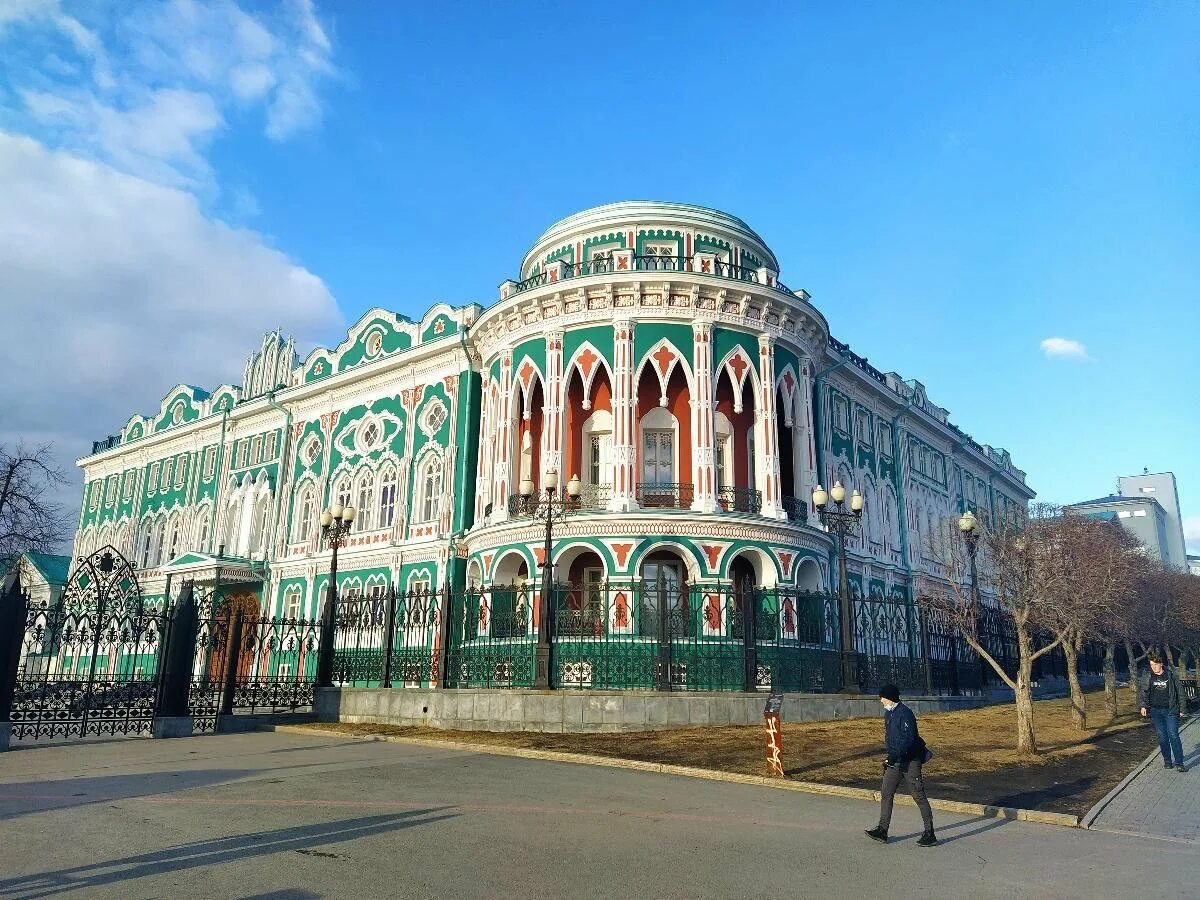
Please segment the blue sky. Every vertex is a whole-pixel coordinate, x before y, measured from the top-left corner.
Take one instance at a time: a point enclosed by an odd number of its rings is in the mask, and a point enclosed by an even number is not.
[[[42,292],[25,325],[30,337],[56,328],[88,363],[47,378],[24,368],[28,401],[8,401],[7,430],[55,440],[72,458],[135,411],[150,411],[172,383],[236,380],[257,333],[277,322],[305,341],[329,342],[373,304],[416,315],[437,300],[490,303],[531,242],[551,221],[592,205],[624,199],[664,199],[719,207],[746,219],[774,248],[788,285],[807,289],[838,335],[882,368],[920,379],[960,426],[981,440],[1009,449],[1043,499],[1063,502],[1109,494],[1121,473],[1175,470],[1193,549],[1200,552],[1200,361],[1200,156],[1200,8],[1192,4],[763,4],[654,4],[613,12],[558,4],[463,3],[87,4],[0,1],[0,173],[36,186],[0,233],[24,233],[32,216],[52,251],[0,258],[0,300],[7,309]],[[98,378],[106,399],[76,418],[70,408]],[[132,339],[143,348],[133,362],[122,348]]]

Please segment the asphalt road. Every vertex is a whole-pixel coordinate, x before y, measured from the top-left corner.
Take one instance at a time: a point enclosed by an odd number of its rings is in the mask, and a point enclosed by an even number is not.
[[[919,818],[912,806],[897,807],[892,844],[878,847],[861,834],[875,822],[876,807],[857,801],[638,772],[321,736],[251,733],[172,740],[134,740],[17,750],[0,756],[0,896],[316,898],[321,897],[739,897],[1126,897],[1151,890],[1158,897],[1200,896],[1200,855],[1191,844],[1014,822],[940,816],[941,848],[916,848]]]

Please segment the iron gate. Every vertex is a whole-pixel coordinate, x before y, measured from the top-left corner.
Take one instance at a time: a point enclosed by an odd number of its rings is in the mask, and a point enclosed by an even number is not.
[[[12,739],[29,740],[150,733],[158,695],[158,668],[165,621],[162,609],[146,605],[133,566],[110,545],[78,560],[59,600],[28,604],[11,708]]]

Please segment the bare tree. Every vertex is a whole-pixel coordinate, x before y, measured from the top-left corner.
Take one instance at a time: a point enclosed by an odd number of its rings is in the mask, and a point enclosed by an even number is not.
[[[1052,516],[1037,516],[1019,523],[1004,523],[993,528],[981,520],[977,565],[980,589],[987,599],[976,605],[969,578],[969,559],[964,542],[956,532],[956,522],[947,522],[931,540],[930,556],[940,561],[937,577],[923,577],[918,584],[919,602],[933,615],[945,619],[1014,693],[1016,717],[1016,750],[1026,754],[1037,754],[1032,698],[1032,674],[1035,661],[1058,646],[1062,638],[1050,629],[1049,598],[1063,593],[1066,571],[1056,560],[1057,534]],[[984,616],[1006,619],[1012,622],[1018,657],[1016,675],[1010,675],[987,647],[979,625]]]
[[[26,552],[52,552],[60,548],[69,537],[69,527],[61,505],[50,500],[53,489],[66,483],[66,475],[52,460],[49,444],[31,449],[18,442],[14,447],[0,445],[0,556],[11,556]]]
[[[1074,515],[1056,515],[1046,520],[1048,563],[1062,568],[1061,577],[1053,579],[1047,584],[1045,621],[1057,636],[1063,651],[1070,696],[1071,723],[1080,731],[1086,728],[1086,704],[1079,678],[1079,658],[1087,641],[1102,638],[1105,624],[1114,617],[1119,606],[1130,594],[1145,560],[1135,539],[1120,526],[1106,521]]]

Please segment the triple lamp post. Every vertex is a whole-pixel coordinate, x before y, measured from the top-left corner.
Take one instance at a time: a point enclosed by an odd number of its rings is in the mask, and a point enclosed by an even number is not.
[[[545,521],[545,537],[538,611],[538,633],[534,687],[542,689],[549,689],[549,667],[551,636],[551,602],[553,586],[553,527],[578,508],[581,485],[578,475],[573,475],[565,486],[565,495],[558,497],[559,476],[556,469],[551,468],[546,471],[543,479],[545,498],[535,497],[534,483],[529,476],[520,480],[519,489],[522,500],[523,512]]]
[[[818,484],[812,493],[812,503],[821,523],[838,539],[839,597],[842,691],[848,693],[860,693],[861,689],[854,640],[854,618],[848,583],[846,561],[846,537],[859,529],[864,508],[864,499],[858,490],[854,489],[847,504],[846,490],[839,480],[828,492]]]
[[[316,678],[316,687],[332,687],[337,593],[336,586],[338,550],[344,543],[357,514],[353,506],[343,506],[339,503],[335,503],[321,514],[320,520],[322,541],[327,543],[332,551],[330,571],[325,603],[321,616]]]

